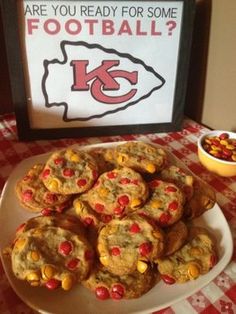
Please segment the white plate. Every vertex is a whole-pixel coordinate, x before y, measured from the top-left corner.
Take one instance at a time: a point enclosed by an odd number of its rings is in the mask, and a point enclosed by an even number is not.
[[[46,160],[49,154],[44,154],[29,158],[21,162],[14,170],[11,174],[6,184],[2,193],[0,205],[0,241],[1,257],[4,269],[12,287],[20,298],[27,304],[34,309],[43,313],[70,314],[75,314],[79,313],[88,314],[103,314],[148,313],[162,309],[193,294],[214,279],[226,266],[229,262],[231,258],[233,250],[233,243],[231,233],[227,222],[221,210],[217,204],[194,222],[197,225],[207,227],[214,232],[218,247],[219,261],[216,265],[210,272],[194,281],[183,284],[175,285],[170,286],[160,282],[146,294],[138,299],[117,301],[108,300],[104,301],[97,300],[94,294],[81,286],[74,288],[69,292],[65,292],[61,290],[49,291],[44,288],[30,288],[28,284],[16,279],[12,273],[10,266],[9,259],[2,255],[2,251],[10,242],[13,238],[16,228],[22,223],[34,215],[21,208],[16,198],[14,189],[16,181],[24,175],[26,171],[34,164]],[[107,143],[88,146],[88,148],[95,147],[105,147],[117,145],[117,143]]]

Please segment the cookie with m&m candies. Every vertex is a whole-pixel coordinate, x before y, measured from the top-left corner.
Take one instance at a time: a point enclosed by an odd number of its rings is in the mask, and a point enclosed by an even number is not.
[[[121,276],[115,275],[109,272],[103,265],[97,264],[93,269],[87,280],[82,281],[82,285],[92,291],[95,295],[97,299],[101,300],[112,299],[114,300],[131,299],[140,297],[149,291],[157,282],[158,277],[158,273],[155,267],[150,266],[146,272],[142,273],[137,270],[130,274]]]
[[[41,174],[44,168],[44,164],[39,163],[32,166],[21,179],[17,181],[15,188],[16,194],[22,207],[32,212],[41,212],[42,214],[46,212],[48,213],[57,212],[61,213],[62,212],[71,205],[71,195],[64,195],[59,193],[55,193],[48,190],[44,184],[41,178]]]
[[[65,214],[57,214],[59,213],[47,216],[43,216],[43,215],[33,217],[29,219],[24,222],[17,228],[14,241],[18,238],[20,234],[34,228],[51,227],[58,227],[63,229],[68,230],[79,235],[84,236],[86,235],[86,233],[83,225],[77,217],[73,215]]]
[[[114,219],[112,220],[101,228],[98,234],[97,245],[98,256],[102,265],[106,267],[109,272],[120,276],[130,274],[136,270],[143,273],[148,269],[150,262],[154,262],[157,258],[163,254],[164,246],[164,235],[161,229],[151,223],[139,215],[133,214],[133,215],[125,217],[121,219]]]
[[[141,209],[138,210],[138,213],[149,218],[153,220],[161,227],[167,227],[173,224],[178,221],[182,217],[183,213],[183,207],[185,200],[183,192],[175,184],[156,179],[149,182],[150,196],[148,200]]]
[[[195,280],[200,276],[207,273],[214,267],[217,262],[217,255],[214,240],[207,229],[202,228],[193,226],[189,231],[189,236],[188,241],[182,248],[178,250],[173,254],[166,257],[161,258],[157,259],[158,271],[160,272],[162,280],[167,284],[182,283],[191,280]]]
[[[119,216],[132,212],[139,208],[144,204],[147,199],[149,194],[149,190],[147,184],[139,173],[130,168],[124,167],[122,168],[117,168],[110,171],[104,173],[100,175],[96,183],[86,194],[86,198],[89,204],[93,210],[100,214]]]
[[[105,159],[117,165],[124,167],[128,167],[133,169],[141,173],[153,174],[159,172],[165,165],[167,158],[165,151],[163,149],[147,143],[139,141],[135,142],[136,141],[131,141],[119,145],[114,148],[108,149],[105,153]]]
[[[94,254],[92,247],[85,238],[68,230],[57,227],[47,226],[42,227],[33,228],[21,233],[16,240],[12,249],[11,255],[12,269],[14,274],[18,279],[27,281],[32,287],[43,286],[51,290],[61,287],[64,290],[69,290],[77,283],[85,279],[88,275],[92,267]]]
[[[82,150],[70,147],[64,150],[54,152],[49,158],[46,163],[41,175],[42,180],[45,185],[51,192],[64,194],[68,195],[73,194],[82,193],[90,189],[96,180],[98,176],[98,167],[95,159],[88,153]]]

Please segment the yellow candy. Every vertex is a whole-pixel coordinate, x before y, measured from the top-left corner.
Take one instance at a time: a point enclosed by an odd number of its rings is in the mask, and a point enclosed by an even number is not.
[[[220,140],[220,144],[225,146],[228,145],[228,141],[226,140]]]
[[[63,290],[67,291],[71,289],[73,285],[74,281],[74,279],[72,275],[68,274],[64,276],[61,283],[61,286]]]
[[[76,154],[75,153],[73,154],[69,157],[70,161],[75,162],[79,162],[80,161],[80,157]]]
[[[210,150],[209,153],[214,156],[218,156],[218,152],[215,150]]]
[[[205,138],[205,141],[206,143],[211,145],[211,140],[209,138]]]
[[[230,150],[234,150],[235,148],[235,146],[233,145],[229,144],[225,147]]]
[[[186,184],[190,186],[191,185],[193,184],[193,177],[191,176],[186,176],[185,180]]]
[[[159,200],[154,200],[152,201],[151,201],[150,205],[152,209],[156,209],[161,207],[162,206],[162,202]]]
[[[203,254],[204,252],[202,248],[200,247],[193,247],[191,248],[189,253],[194,256],[199,256]]]
[[[108,256],[101,256],[99,259],[102,265],[107,266],[109,264],[109,260]]]
[[[211,146],[212,150],[217,151],[221,151],[221,148],[214,145]]]
[[[60,184],[60,181],[56,179],[53,179],[49,182],[48,187],[49,189],[53,191],[57,190]]]
[[[28,252],[27,257],[28,260],[31,260],[36,262],[37,261],[40,259],[40,255],[38,251],[33,250],[33,251]]]
[[[42,266],[41,269],[42,278],[45,280],[47,280],[53,278],[53,276],[54,276],[56,272],[56,268],[52,265],[46,264]]]
[[[79,214],[77,215],[81,214],[81,213],[83,210],[84,205],[83,202],[82,202],[78,200],[77,200],[73,203],[76,213],[77,214]]]
[[[191,280],[192,279],[197,279],[195,278],[199,277],[200,273],[200,270],[198,265],[194,263],[190,264],[189,263],[188,270],[188,274]]]
[[[18,249],[18,250],[22,250],[24,248],[26,241],[26,239],[18,239],[15,243],[14,247]]]
[[[67,149],[66,153],[65,154],[66,158],[70,159],[71,157],[74,153],[75,152],[71,149]]]
[[[148,267],[147,263],[144,262],[139,260],[137,263],[137,269],[140,273],[144,273],[147,269]]]
[[[133,208],[136,208],[140,206],[142,202],[140,199],[136,198],[132,200],[130,205],[132,209]]]
[[[38,273],[36,272],[32,272],[28,274],[26,278],[28,282],[29,282],[31,286],[39,286],[40,284],[40,277]]]
[[[109,191],[107,188],[100,188],[99,191],[99,196],[102,197],[106,197],[108,195]]]
[[[146,165],[146,170],[150,173],[154,173],[156,170],[156,166],[154,164],[150,163]]]
[[[128,159],[126,155],[120,154],[119,154],[117,158],[117,162],[119,163],[123,163],[124,162]]]

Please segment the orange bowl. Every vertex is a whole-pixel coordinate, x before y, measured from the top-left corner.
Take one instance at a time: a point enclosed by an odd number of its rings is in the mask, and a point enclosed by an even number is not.
[[[202,135],[198,140],[198,156],[200,161],[202,165],[210,171],[215,173],[218,175],[225,177],[229,177],[236,176],[236,161],[229,161],[220,159],[213,156],[206,151],[203,147],[203,143],[206,138],[210,137],[219,136],[223,133],[227,133],[228,134],[230,139],[236,139],[236,133],[230,132],[228,131],[216,130],[214,131],[210,131]]]

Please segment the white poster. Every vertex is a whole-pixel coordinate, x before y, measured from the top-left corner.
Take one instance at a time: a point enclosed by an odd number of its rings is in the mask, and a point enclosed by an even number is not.
[[[109,126],[123,126],[121,125],[168,123],[172,121],[182,22],[183,10],[183,2],[178,1],[28,1],[23,3],[25,48],[30,86],[30,92],[28,110],[31,129],[38,129]]]

